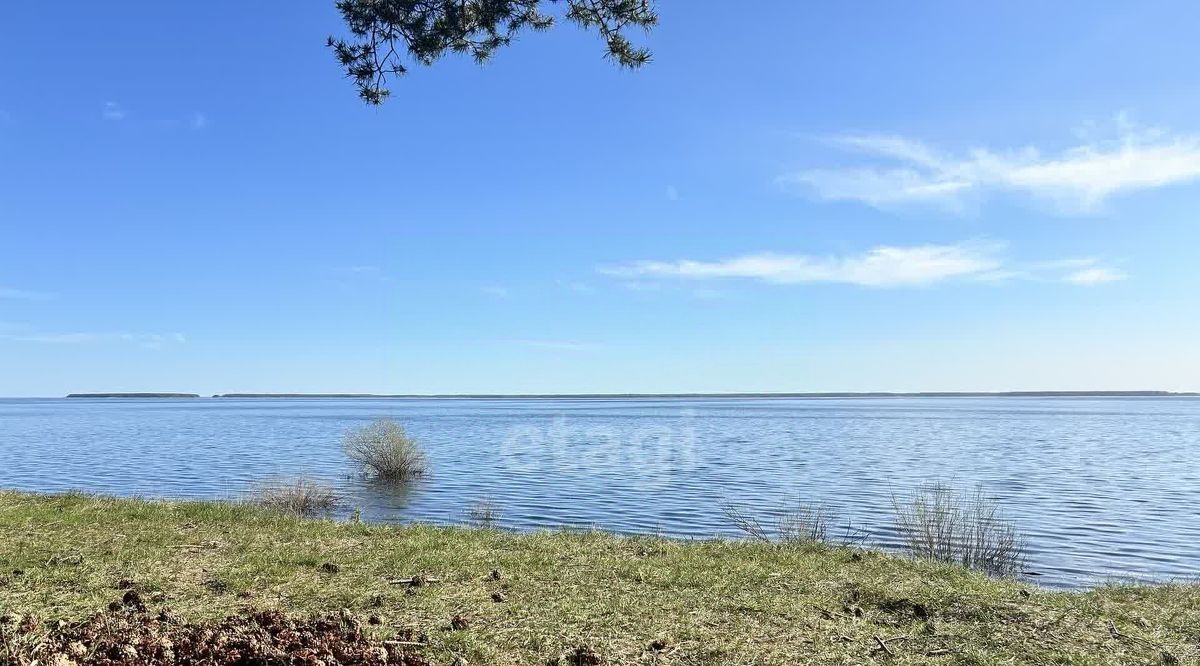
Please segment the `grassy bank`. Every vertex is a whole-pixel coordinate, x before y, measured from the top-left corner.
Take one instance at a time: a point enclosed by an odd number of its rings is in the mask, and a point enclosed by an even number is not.
[[[841,664],[886,663],[1007,664],[1018,663],[1133,664],[1192,663],[1200,652],[1200,588],[1194,586],[1114,587],[1083,593],[1054,593],[985,577],[955,568],[824,546],[800,549],[731,542],[688,542],[587,533],[514,534],[491,530],[377,526],[300,520],[233,504],[149,502],[76,496],[35,496],[0,491],[0,613],[75,620],[106,608],[132,581],[152,607],[167,606],[183,619],[211,619],[247,608],[281,608],[300,615],[348,609],[364,617],[377,614],[384,622],[368,630],[386,635],[403,626],[425,636],[421,651],[438,664],[546,664],[586,645],[609,664]],[[392,582],[416,575],[432,579],[421,587]]]

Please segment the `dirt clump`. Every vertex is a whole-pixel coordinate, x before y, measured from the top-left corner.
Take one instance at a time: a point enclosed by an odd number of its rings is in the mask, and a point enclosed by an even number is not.
[[[218,621],[199,623],[179,623],[167,610],[149,614],[135,604],[121,603],[119,609],[97,614],[77,623],[49,622],[47,631],[38,633],[36,626],[21,625],[8,645],[17,651],[0,657],[15,666],[50,663],[59,666],[246,666],[257,664],[300,666],[339,664],[350,666],[428,666],[429,662],[413,649],[409,635],[399,636],[400,640],[375,640],[362,633],[361,624],[344,612],[299,620],[276,610],[250,611]]]

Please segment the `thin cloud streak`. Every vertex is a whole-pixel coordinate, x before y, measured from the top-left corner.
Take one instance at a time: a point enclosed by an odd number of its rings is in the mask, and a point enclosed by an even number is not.
[[[839,257],[818,257],[802,255],[770,253],[749,254],[716,261],[703,261],[688,259],[673,261],[639,261],[628,265],[601,269],[602,273],[621,278],[646,278],[717,279],[740,278],[779,284],[826,283],[844,283],[874,287],[925,285],[954,277],[983,274],[1000,268],[1001,263],[993,257],[995,250],[991,245],[956,245],[944,246],[927,245],[910,247],[876,247],[863,254]]]
[[[357,281],[370,281],[388,284],[394,283],[395,279],[389,275],[380,267],[372,265],[354,265],[331,268],[331,272],[347,282],[352,280]]]
[[[879,246],[862,253],[842,256],[818,256],[776,253],[756,253],[709,261],[686,259],[671,261],[644,260],[617,266],[598,268],[600,273],[626,281],[657,279],[700,280],[740,279],[783,285],[834,283],[876,288],[919,287],[957,279],[992,282],[1015,280],[1065,281],[1075,284],[1095,284],[1123,279],[1125,274],[1100,265],[1098,260],[1089,258],[1022,264],[1008,262],[1001,255],[1006,245],[1002,243],[977,241],[951,245]]]
[[[1139,128],[1122,116],[1117,119],[1118,137],[1108,141],[1091,140],[1051,155],[1036,147],[995,151],[979,147],[956,155],[905,137],[886,135],[837,136],[829,140],[838,147],[876,158],[876,163],[853,167],[812,169],[781,175],[777,181],[827,200],[857,201],[882,209],[907,205],[934,204],[958,210],[970,201],[997,193],[1016,193],[1051,202],[1065,212],[1088,212],[1098,209],[1109,199],[1123,194],[1200,181],[1200,135],[1173,134],[1164,130]]]
[[[1064,279],[1070,283],[1082,286],[1092,286],[1114,282],[1123,280],[1127,278],[1126,274],[1117,270],[1101,267],[1092,267],[1073,272],[1067,275]]]
[[[0,287],[0,299],[6,299],[36,301],[41,301],[52,300],[55,296],[49,293],[18,289]]]
[[[592,351],[602,348],[598,344],[571,341],[555,340],[516,340],[512,343],[523,346],[547,350],[581,352],[582,351]]]
[[[0,340],[26,343],[56,345],[112,344],[116,343],[133,344],[148,348],[158,349],[170,344],[186,344],[186,337],[180,333],[161,334],[135,333],[70,332],[64,333],[38,332],[23,332],[21,333],[0,333]]]
[[[112,121],[119,121],[125,119],[126,114],[120,104],[114,101],[109,101],[105,103],[102,115],[105,120]]]

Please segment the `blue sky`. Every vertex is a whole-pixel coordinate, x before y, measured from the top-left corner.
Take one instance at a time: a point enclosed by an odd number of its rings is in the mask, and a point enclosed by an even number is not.
[[[51,3],[7,3],[0,12],[8,33],[0,52],[0,395],[47,395],[100,390],[443,392],[861,391],[869,390],[1200,389],[1199,337],[1200,45],[1193,36],[1200,8],[1188,2],[936,3],[858,8],[764,0],[741,16],[722,3],[660,0],[661,26],[646,38],[656,60],[638,73],[623,72],[602,59],[599,40],[571,26],[523,37],[483,68],[454,57],[395,82],[393,98],[379,110],[362,105],[323,45],[341,26],[331,2],[81,3],[68,12]]]

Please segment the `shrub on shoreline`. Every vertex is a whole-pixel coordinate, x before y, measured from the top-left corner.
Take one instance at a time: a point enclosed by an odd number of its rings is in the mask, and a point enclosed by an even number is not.
[[[262,482],[251,490],[251,503],[267,509],[301,517],[311,517],[329,513],[341,503],[341,497],[331,486],[307,477],[298,477],[291,479],[275,479]]]
[[[1011,522],[1000,515],[996,502],[986,497],[979,487],[972,496],[963,496],[949,486],[935,483],[921,486],[908,498],[893,497],[893,507],[896,526],[910,555],[914,557],[956,564],[993,576],[1014,577],[1021,572],[1025,559],[1024,541]]]
[[[400,424],[390,419],[381,418],[364,427],[353,429],[344,436],[343,447],[348,457],[367,475],[381,480],[398,481],[410,480],[424,475],[427,467],[426,459],[417,442],[407,434]]]
[[[1018,577],[1024,569],[1026,548],[1024,539],[1013,523],[1002,516],[997,503],[984,495],[981,488],[971,495],[962,495],[952,487],[938,483],[920,485],[909,497],[892,497],[893,519],[905,553],[914,558],[954,564],[995,577]],[[774,524],[766,524],[734,503],[727,503],[723,510],[730,523],[751,540],[787,547],[801,547],[819,544],[861,545],[866,534],[847,523],[845,538],[829,537],[830,517],[825,505],[801,503],[779,514]]]
[[[497,504],[488,497],[485,497],[474,502],[467,508],[466,513],[469,523],[477,527],[488,529],[495,528],[499,520],[501,512]]]
[[[724,508],[727,519],[742,533],[754,540],[788,546],[801,546],[828,543],[828,532],[829,520],[825,506],[818,504],[807,504],[800,502],[796,507],[785,512],[778,518],[773,532],[755,518],[733,503],[727,503]]]

